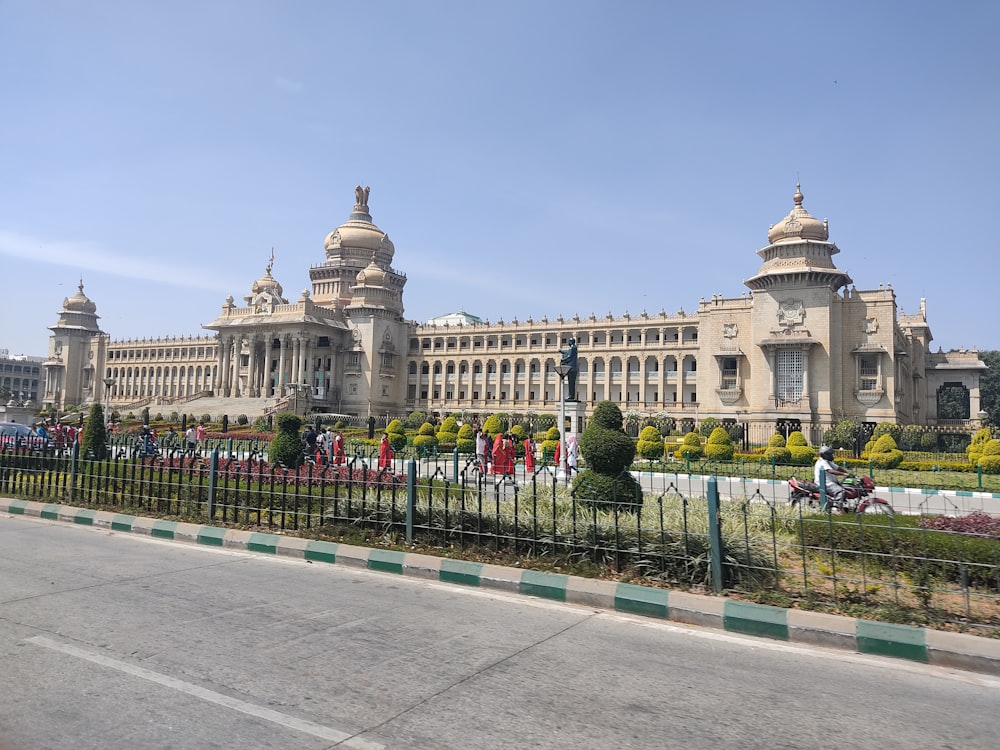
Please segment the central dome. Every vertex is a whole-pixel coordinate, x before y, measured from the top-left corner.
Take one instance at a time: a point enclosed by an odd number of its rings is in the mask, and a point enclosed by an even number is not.
[[[348,221],[329,233],[324,240],[327,261],[344,261],[357,264],[362,269],[374,253],[382,266],[390,266],[394,256],[394,246],[388,235],[373,223],[368,207],[369,188],[362,188],[358,185],[355,189],[356,203]]]

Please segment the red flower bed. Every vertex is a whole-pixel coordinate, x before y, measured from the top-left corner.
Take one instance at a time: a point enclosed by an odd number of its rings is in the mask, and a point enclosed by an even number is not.
[[[919,525],[923,528],[950,531],[966,534],[1000,539],[1000,518],[996,518],[982,511],[975,511],[965,516],[959,517],[949,517],[943,516],[923,519]]]

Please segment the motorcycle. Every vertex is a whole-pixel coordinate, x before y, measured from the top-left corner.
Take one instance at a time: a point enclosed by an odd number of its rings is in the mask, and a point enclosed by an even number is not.
[[[836,501],[828,492],[826,509],[830,512],[849,513],[878,513],[893,516],[895,511],[886,500],[873,496],[874,483],[870,476],[858,476],[848,474],[841,482],[844,489],[843,498]],[[820,510],[822,501],[820,487],[812,482],[793,477],[789,480],[790,494],[790,504],[794,507],[802,505],[811,509]]]

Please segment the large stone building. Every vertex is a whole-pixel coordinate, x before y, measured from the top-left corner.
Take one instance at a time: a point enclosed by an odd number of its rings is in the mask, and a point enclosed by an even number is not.
[[[463,311],[418,324],[403,318],[404,275],[392,267],[395,246],[373,222],[368,207],[369,188],[357,188],[350,219],[325,236],[323,259],[308,270],[311,286],[290,303],[270,264],[238,305],[230,295],[203,336],[114,342],[97,325],[96,306],[82,292],[66,300],[52,333],[43,400],[48,404],[86,403],[106,399],[116,408],[257,414],[282,409],[362,416],[398,416],[410,411],[488,413],[555,413],[559,402],[559,352],[574,337],[579,355],[578,396],[586,412],[601,400],[616,401],[625,411],[666,415],[688,425],[709,416],[732,421],[801,428],[815,434],[839,419],[910,424],[936,424],[938,391],[956,387],[966,392],[972,422],[979,413],[979,376],[984,367],[976,351],[931,352],[925,301],[914,315],[900,312],[891,285],[861,292],[833,260],[840,251],[830,239],[828,224],[809,215],[797,187],[789,215],[770,228],[757,272],[744,282],[749,291],[738,297],[701,299],[697,311],[564,319],[485,322]]]

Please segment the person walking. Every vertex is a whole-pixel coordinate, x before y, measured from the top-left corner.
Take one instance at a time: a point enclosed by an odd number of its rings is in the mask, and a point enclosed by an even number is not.
[[[391,447],[388,434],[387,432],[383,432],[380,444],[378,466],[379,470],[387,470],[392,468],[394,456],[394,452]]]
[[[529,437],[524,440],[524,461],[526,474],[532,474],[535,472],[535,468],[534,445],[532,439]]]
[[[192,423],[185,432],[185,455],[191,456],[195,456],[197,449],[197,441],[198,443],[196,428]]]
[[[346,462],[346,458],[344,440],[341,431],[338,430],[334,435],[332,439],[332,448],[333,460],[336,465],[340,465]]]

